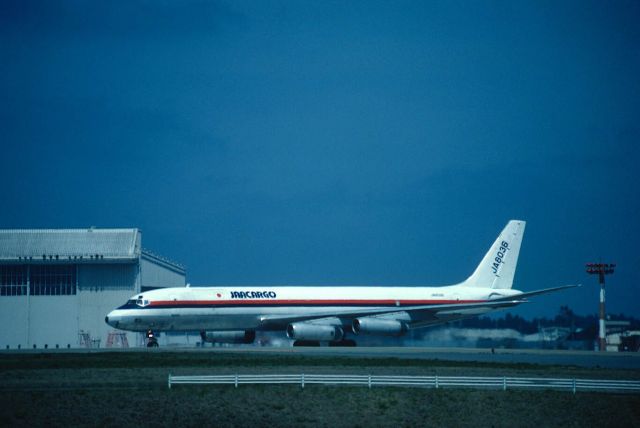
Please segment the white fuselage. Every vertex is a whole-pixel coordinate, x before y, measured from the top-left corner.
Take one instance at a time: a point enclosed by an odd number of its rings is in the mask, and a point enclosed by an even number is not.
[[[221,287],[189,287],[158,289],[137,294],[124,305],[109,313],[105,322],[119,329],[135,331],[244,330],[266,330],[284,328],[288,317],[295,318],[306,317],[339,319],[342,314],[351,314],[361,311],[384,309],[402,312],[403,308],[427,305],[445,305],[465,303],[479,303],[521,294],[519,290],[470,287],[456,285],[440,287],[406,287],[354,286],[334,287],[292,286],[270,287],[247,286]],[[455,309],[449,313],[451,320],[488,312],[493,309],[484,307],[472,309]],[[272,319],[282,321],[272,323]]]

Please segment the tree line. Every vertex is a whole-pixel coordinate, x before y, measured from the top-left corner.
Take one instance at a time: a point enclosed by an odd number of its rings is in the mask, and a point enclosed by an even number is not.
[[[528,320],[518,315],[513,315],[507,312],[502,318],[488,317],[487,316],[470,318],[456,322],[455,325],[461,328],[506,329],[513,329],[523,334],[532,334],[538,332],[540,328],[551,327],[563,327],[570,328],[573,335],[577,335],[585,337],[597,337],[599,319],[597,314],[581,315],[576,314],[567,306],[561,306],[554,318],[538,317]],[[622,314],[608,314],[607,319],[613,321],[630,321],[630,329],[635,330],[640,329],[640,320],[633,317]]]

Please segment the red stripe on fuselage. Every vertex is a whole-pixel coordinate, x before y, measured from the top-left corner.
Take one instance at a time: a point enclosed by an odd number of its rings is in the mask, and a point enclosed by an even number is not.
[[[487,300],[387,300],[366,300],[362,299],[338,300],[295,299],[234,299],[232,300],[181,300],[159,301],[151,301],[149,306],[169,306],[210,305],[214,306],[219,305],[322,305],[329,306],[352,305],[379,305],[383,306],[400,304],[401,305],[417,305],[446,304],[481,303]]]

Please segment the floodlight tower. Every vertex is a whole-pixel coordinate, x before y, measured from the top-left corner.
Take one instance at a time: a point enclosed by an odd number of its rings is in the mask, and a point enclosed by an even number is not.
[[[587,274],[598,274],[599,277],[600,291],[599,320],[599,351],[606,351],[606,337],[605,314],[605,275],[614,273],[615,264],[597,263],[589,263],[585,265]]]

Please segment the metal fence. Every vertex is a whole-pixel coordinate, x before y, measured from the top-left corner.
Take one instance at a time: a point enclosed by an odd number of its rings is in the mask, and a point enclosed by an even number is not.
[[[366,386],[370,388],[378,386],[440,388],[459,387],[463,388],[510,389],[554,389],[570,391],[574,393],[580,391],[623,392],[640,393],[640,381],[560,378],[514,377],[432,376],[357,375],[341,374],[232,374],[228,375],[176,376],[169,375],[168,382],[168,387],[183,384],[223,384],[236,386],[251,384],[291,384],[300,385],[302,389],[309,384]]]

